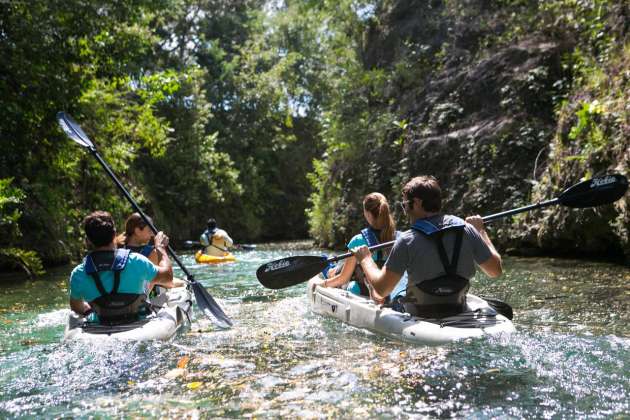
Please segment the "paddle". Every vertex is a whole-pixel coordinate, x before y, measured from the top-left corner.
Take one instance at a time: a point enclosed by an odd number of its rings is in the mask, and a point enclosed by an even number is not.
[[[233,248],[239,249],[247,251],[254,250],[256,249],[257,245],[253,244],[235,244],[234,243]],[[188,248],[195,247],[193,246],[201,247],[205,247],[205,245],[201,244],[202,243],[198,241],[194,241],[188,240],[184,242],[184,246]],[[226,251],[220,248],[218,248],[224,251]]]
[[[140,214],[145,223],[150,227],[153,232],[157,234],[158,231],[121,183],[97,151],[95,146],[92,142],[79,126],[69,115],[64,112],[57,112],[57,120],[62,129],[70,138],[81,146],[85,148],[94,156],[129,202],[135,211]],[[233,325],[232,321],[223,311],[214,299],[186,268],[169,245],[168,252],[186,275],[188,284],[192,289],[197,303],[202,312],[221,328],[228,328]]]
[[[628,187],[628,181],[623,175],[614,174],[595,178],[578,183],[567,189],[554,199],[483,217],[484,222],[488,223],[497,219],[524,212],[557,204],[572,208],[583,208],[597,206],[614,202],[624,195]],[[350,257],[353,253],[350,252],[329,258],[319,256],[294,256],[273,261],[260,266],[256,272],[259,282],[264,286],[271,289],[280,289],[303,283],[320,272],[330,263]],[[392,246],[395,241],[392,241],[369,247],[371,251]]]

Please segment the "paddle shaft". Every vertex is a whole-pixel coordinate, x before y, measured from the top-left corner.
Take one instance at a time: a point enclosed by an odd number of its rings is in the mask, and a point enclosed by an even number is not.
[[[135,211],[141,216],[143,220],[156,235],[158,231],[156,228],[131,196],[130,194],[118,179],[94,147],[88,147],[89,150],[105,170],[110,177],[132,206]],[[189,272],[177,256],[169,243],[167,247],[168,252],[185,274],[189,283],[193,283],[196,282],[193,275]]]
[[[558,198],[545,201],[526,206],[490,215],[482,217],[482,220],[486,223],[508,216],[532,210],[557,204],[560,202]],[[348,258],[354,255],[352,252],[342,254],[328,258],[327,262],[334,262]],[[387,242],[372,246],[367,249],[373,251],[393,246],[396,241]]]
[[[559,198],[549,200],[545,201],[522,207],[498,213],[486,216],[481,219],[486,223],[505,217],[524,212],[557,204],[561,203],[560,202]]]

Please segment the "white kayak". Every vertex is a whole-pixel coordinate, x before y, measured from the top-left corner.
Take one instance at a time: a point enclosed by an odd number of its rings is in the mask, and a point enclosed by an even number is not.
[[[473,295],[467,295],[467,302],[468,310],[455,316],[438,319],[430,319],[415,317],[407,313],[397,312],[390,308],[376,304],[368,298],[337,288],[326,288],[316,285],[317,276],[308,282],[307,292],[309,304],[312,310],[317,313],[335,318],[355,327],[362,328],[393,338],[422,345],[441,345],[465,339],[492,335],[508,334],[514,332],[515,328],[512,322],[504,316],[495,312],[485,300]]]
[[[190,321],[192,302],[192,293],[187,287],[170,288],[150,300],[152,304],[159,308],[156,313],[151,314],[144,319],[127,324],[110,326],[91,323],[87,323],[85,318],[73,312],[69,316],[64,335],[64,340],[78,340],[111,338],[130,341],[169,340],[181,328],[189,325]]]

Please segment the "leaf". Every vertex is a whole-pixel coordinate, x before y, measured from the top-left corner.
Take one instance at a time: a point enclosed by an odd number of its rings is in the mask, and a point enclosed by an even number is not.
[[[186,387],[190,390],[195,390],[199,388],[203,385],[203,382],[193,382],[186,384]]]
[[[189,363],[190,357],[188,356],[184,356],[178,361],[177,366],[177,368],[183,369],[187,367],[188,361]]]

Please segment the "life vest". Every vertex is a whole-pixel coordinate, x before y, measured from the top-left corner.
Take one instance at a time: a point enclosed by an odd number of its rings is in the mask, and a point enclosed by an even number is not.
[[[207,230],[200,236],[200,241],[205,248],[206,246],[205,253],[209,255],[220,256],[224,256],[228,254],[229,250],[225,241],[223,241],[223,247],[220,246],[214,243],[214,234],[220,229],[215,228],[211,230]],[[221,254],[217,254],[216,251],[212,252],[211,248],[221,251]]]
[[[120,284],[120,276],[126,265],[129,257],[130,249],[117,249],[116,251],[94,252],[89,254],[85,257],[84,264],[86,273],[92,277],[99,292],[100,296],[90,302],[91,307],[94,309],[98,316],[101,324],[110,325],[114,325],[126,323],[138,320],[141,316],[147,312],[148,306],[146,302],[146,294],[119,293],[118,291]],[[105,271],[112,271],[114,276],[113,289],[109,292],[106,291],[101,281],[99,273]]]
[[[409,282],[407,289],[407,295],[403,302],[413,304],[416,313],[420,316],[433,316],[437,317],[450,316],[465,310],[466,296],[470,284],[469,279],[459,275],[457,269],[464,234],[465,222],[458,218],[452,218],[444,224],[437,226],[425,219],[418,220],[410,227],[414,230],[421,233],[430,239],[436,246],[440,260],[444,268],[444,273],[434,278],[415,283]],[[455,241],[451,260],[449,261],[444,245],[443,238],[446,233],[451,233],[455,235]]]
[[[365,275],[360,265],[357,262],[351,279],[358,285],[360,294],[365,296],[369,296],[369,291],[366,285],[365,279]],[[378,234],[379,232],[370,227],[361,230],[361,234],[369,247],[379,244]],[[386,260],[387,254],[382,250],[377,250],[374,255],[376,256],[375,262],[378,268],[382,268]],[[396,232],[397,237],[398,232]]]

